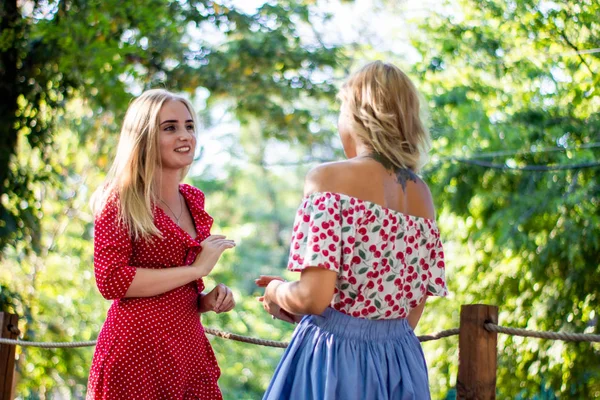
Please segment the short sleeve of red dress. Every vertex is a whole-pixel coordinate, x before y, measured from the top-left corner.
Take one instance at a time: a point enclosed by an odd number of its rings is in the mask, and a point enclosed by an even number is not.
[[[128,231],[118,220],[118,206],[115,199],[111,199],[106,204],[103,210],[95,219],[94,232],[94,270],[97,286],[104,299],[120,299],[124,297],[136,274],[136,268],[128,265],[132,252],[132,242]]]

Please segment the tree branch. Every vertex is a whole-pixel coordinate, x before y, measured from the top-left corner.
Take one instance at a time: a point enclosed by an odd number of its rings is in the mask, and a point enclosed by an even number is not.
[[[566,34],[564,30],[560,31],[560,36],[564,39],[568,46],[572,48],[576,53],[581,62],[585,65],[592,76],[594,76],[595,75],[590,66],[583,57],[581,53],[580,55],[580,50],[575,44],[570,41]]]

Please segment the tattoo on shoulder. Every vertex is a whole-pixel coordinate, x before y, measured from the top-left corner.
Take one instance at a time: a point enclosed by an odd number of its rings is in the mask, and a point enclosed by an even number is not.
[[[367,156],[378,162],[388,170],[393,171],[395,175],[398,184],[402,185],[403,191],[406,191],[406,185],[408,181],[417,182],[418,176],[411,170],[407,168],[399,168],[395,167],[391,161],[387,158],[381,154],[377,153],[372,153]]]
[[[412,170],[405,168],[399,168],[401,169],[396,169],[395,173],[396,177],[398,183],[402,185],[403,191],[406,191],[406,185],[408,180],[412,181],[416,183],[417,181],[417,176]]]

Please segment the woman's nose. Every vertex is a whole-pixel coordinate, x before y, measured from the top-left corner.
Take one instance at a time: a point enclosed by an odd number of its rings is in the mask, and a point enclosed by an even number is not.
[[[179,137],[178,135],[178,140],[182,141],[186,141],[189,140],[189,134],[186,132],[180,132]]]

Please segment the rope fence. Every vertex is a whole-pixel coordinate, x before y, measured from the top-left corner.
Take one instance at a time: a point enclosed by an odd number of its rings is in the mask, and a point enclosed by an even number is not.
[[[487,331],[516,336],[575,342],[600,342],[600,335],[594,334],[589,334],[543,331],[538,331],[500,326],[492,323],[485,323],[484,326]],[[205,327],[205,332],[213,336],[229,340],[269,347],[281,348],[285,348],[290,344],[287,342],[261,339],[237,334],[208,327]],[[39,342],[0,338],[0,344],[17,345],[22,347],[53,348],[67,348],[88,347],[96,345],[96,341],[56,342]],[[430,334],[417,336],[420,342],[424,342],[437,340],[448,337],[459,335],[460,328],[454,328]]]
[[[53,348],[67,348],[88,347],[97,345],[95,340],[91,341],[65,342],[43,342],[29,341],[10,339],[0,338],[0,344],[15,345],[23,347],[33,347],[50,349]]]
[[[204,328],[206,333],[220,338],[269,347],[285,348],[290,344],[287,342],[261,339],[237,334],[212,328]],[[87,347],[96,345],[96,341],[60,342],[39,342],[27,341],[16,339],[6,339],[0,338],[0,344],[17,345],[23,347],[54,348],[68,348]],[[437,340],[459,334],[459,328],[441,331],[433,334],[417,336],[420,342],[424,342]]]
[[[490,399],[496,398],[496,379],[498,363],[498,333],[515,336],[571,342],[579,342],[600,343],[600,334],[541,331],[506,327],[498,325],[498,306],[483,304],[467,304],[461,306],[459,327],[417,337],[420,342],[432,341],[458,335],[458,371],[456,383],[457,400]],[[0,312],[0,400],[12,399],[11,393],[15,368],[15,346],[47,348],[70,348],[94,346],[97,341],[57,342],[38,342],[19,340],[21,333],[18,328],[18,315]],[[286,348],[289,342],[270,340],[241,335],[209,327],[205,327],[205,333],[219,338],[263,346],[278,348]]]
[[[460,330],[459,328],[455,328],[451,329],[442,331],[429,335],[425,335],[417,336],[420,342],[424,342],[438,340],[447,337],[454,336],[459,334]]]
[[[596,334],[569,333],[563,332],[541,331],[535,331],[517,328],[512,328],[500,326],[492,323],[485,323],[484,325],[485,329],[491,332],[502,333],[514,336],[530,337],[544,339],[577,342],[600,342],[600,335]]]
[[[205,332],[214,336],[226,339],[247,343],[260,345],[270,347],[287,348],[289,343],[287,342],[276,341],[259,339],[251,337],[244,336],[220,330],[213,328],[205,328]]]

